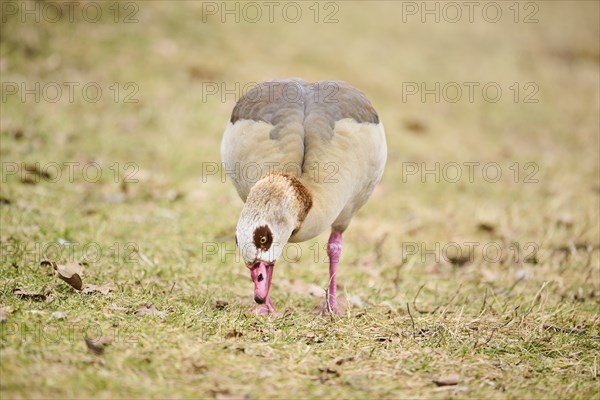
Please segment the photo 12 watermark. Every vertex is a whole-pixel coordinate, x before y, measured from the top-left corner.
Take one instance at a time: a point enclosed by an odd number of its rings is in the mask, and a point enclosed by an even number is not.
[[[93,103],[97,103],[101,101],[111,101],[115,103],[132,104],[136,104],[140,102],[137,96],[139,91],[139,85],[135,82],[126,82],[122,83],[116,82],[110,84],[104,85],[97,82],[77,82],[73,81],[57,82],[23,82],[3,81],[1,85],[1,97],[2,103],[6,103],[10,101],[18,101],[22,103],[54,103],[63,102],[74,103],[78,102]]]
[[[411,182],[430,183],[474,183],[478,181],[482,181],[488,183],[497,183],[504,179],[514,183],[539,183],[538,174],[540,168],[536,162],[513,162],[508,165],[503,165],[497,162],[485,162],[473,161],[457,162],[452,161],[448,162],[401,162],[401,183],[407,183]]]
[[[521,243],[517,242],[505,243],[497,241],[469,241],[459,242],[453,241],[432,243],[408,241],[401,243],[401,259],[413,259],[424,264],[428,262],[458,264],[462,265],[480,260],[490,264],[507,262],[520,263],[536,263],[536,256],[540,248],[540,244],[533,242]],[[243,264],[245,259],[252,259],[251,255],[256,254],[256,249],[253,243],[236,244],[233,240],[220,242],[215,241],[203,242],[201,246],[201,262],[205,263],[217,261],[226,264]],[[278,260],[290,263],[307,262],[326,264],[330,262],[329,254],[331,249],[330,244],[326,242],[312,242],[305,251],[299,243],[283,243],[273,242],[269,250],[276,248],[281,248],[281,254]],[[251,257],[242,257],[244,254]]]
[[[334,24],[339,22],[340,12],[340,7],[343,3],[330,1],[322,2],[314,1],[310,2],[282,1],[251,1],[247,2],[235,1],[202,1],[202,23],[217,21],[224,23],[239,23],[243,22],[252,24],[259,23],[288,23],[293,24],[301,22],[312,22],[316,24]]]
[[[23,183],[35,184],[40,183],[54,183],[65,182],[69,183],[80,182],[97,183],[103,179],[119,183],[131,184],[140,182],[136,176],[140,169],[138,164],[133,162],[127,162],[123,163],[115,162],[105,167],[101,163],[93,161],[87,162],[70,161],[54,162],[36,162],[32,163],[7,161],[1,163],[0,174],[0,181],[5,184],[12,178],[17,178]]]
[[[74,343],[87,341],[90,345],[97,344],[121,343],[130,344],[139,342],[138,329],[135,324],[121,321],[115,322],[109,326],[104,326],[96,322],[76,322],[65,320],[61,313],[54,313],[54,318],[51,314],[48,321],[29,321],[25,322],[5,321],[0,325],[0,336],[3,342],[17,343],[26,344],[24,343],[47,344]]]
[[[287,162],[283,163],[277,162],[259,162],[231,163],[203,162],[201,166],[201,178],[203,183],[207,183],[211,179],[218,179],[221,183],[225,183],[228,178],[234,181],[241,181],[251,183],[255,183],[266,177],[272,181],[276,175],[280,173],[297,177],[304,175],[316,183],[331,184],[338,183],[340,170],[339,165],[334,162],[319,162],[309,163],[302,165],[296,162]]]
[[[539,18],[540,5],[536,2],[528,1],[407,1],[401,1],[401,23],[417,22],[424,23],[443,23],[454,24],[462,22],[474,23],[482,22],[495,24],[504,21],[510,21],[514,23],[523,23],[528,24],[539,23]]]
[[[452,82],[402,82],[401,89],[401,98],[403,103],[414,102],[429,103],[457,103],[461,102],[476,103],[480,102],[493,103],[497,103],[504,99],[504,100],[516,103],[534,104],[540,102],[538,95],[539,93],[539,85],[535,82],[514,82],[509,85],[503,85],[497,82],[490,81],[486,82],[467,81],[459,82],[454,81]]]
[[[58,263],[72,263],[93,264],[102,261],[119,264],[136,264],[144,260],[144,255],[140,253],[140,248],[138,243],[132,241],[122,242],[114,242],[108,245],[92,241],[85,242],[60,239],[55,241],[45,241],[23,242],[9,240],[0,242],[0,260],[3,265],[19,265],[20,269],[29,268],[33,271],[38,271],[47,267],[45,262],[52,260]]]
[[[410,241],[411,242],[402,242],[401,249],[401,259],[412,259],[424,264],[430,262],[434,262],[438,264],[445,263],[457,265],[461,265],[473,263],[476,261],[481,261],[489,264],[493,264],[509,262],[517,264],[520,263],[537,263],[537,256],[540,246],[537,242],[530,242],[522,243],[516,242],[506,243],[495,241],[482,242],[472,241],[454,242],[456,241],[427,243]]]
[[[280,102],[296,104],[303,103],[306,95],[315,102],[328,103],[338,103],[336,95],[340,91],[340,87],[338,83],[333,81],[311,83],[306,85],[295,81],[280,82],[267,82],[262,85],[257,82],[244,82],[204,81],[201,85],[202,103],[217,101],[223,103],[230,101],[237,101],[244,97],[246,101],[253,102]]]
[[[54,23],[67,22],[71,23],[80,22],[85,22],[93,24],[103,21],[128,24],[138,23],[139,2],[131,1],[3,1],[0,3],[2,19],[2,23],[6,23],[10,20],[14,20],[23,23]]]

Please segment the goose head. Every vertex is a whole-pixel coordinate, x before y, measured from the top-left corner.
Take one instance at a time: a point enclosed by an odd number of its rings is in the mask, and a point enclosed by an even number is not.
[[[307,190],[298,179],[290,175],[277,173],[265,176],[256,183],[250,191],[238,222],[236,230],[236,240],[246,266],[250,271],[251,277],[254,284],[254,299],[259,305],[267,301],[275,264],[282,254],[283,248],[295,230],[299,228],[312,205],[311,197]]]

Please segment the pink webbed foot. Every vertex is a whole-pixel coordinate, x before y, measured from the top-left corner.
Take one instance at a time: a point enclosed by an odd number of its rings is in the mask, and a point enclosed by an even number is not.
[[[320,315],[323,316],[329,315],[338,316],[342,316],[342,313],[339,308],[337,304],[337,301],[331,301],[331,299],[329,299],[329,301],[326,299],[323,305],[320,309]]]
[[[270,297],[267,297],[264,303],[262,304],[257,305],[255,309],[254,308],[254,313],[257,315],[267,315],[275,312],[275,309]]]

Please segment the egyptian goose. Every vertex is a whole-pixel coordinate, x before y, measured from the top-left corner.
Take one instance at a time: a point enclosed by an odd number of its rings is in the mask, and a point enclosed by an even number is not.
[[[272,313],[274,309],[269,293],[274,266],[287,242],[302,242],[315,237],[331,226],[327,248],[330,278],[323,311],[339,315],[336,294],[336,273],[341,252],[342,236],[356,211],[364,205],[382,176],[387,156],[387,149],[384,129],[375,110],[364,94],[347,83],[339,81],[321,81],[312,83],[299,79],[266,81],[251,89],[237,102],[223,136],[221,150],[223,166],[245,204],[237,224],[236,241],[254,283],[255,312],[261,314]]]

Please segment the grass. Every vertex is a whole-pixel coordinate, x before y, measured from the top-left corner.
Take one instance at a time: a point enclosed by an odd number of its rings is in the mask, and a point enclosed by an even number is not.
[[[417,16],[401,23],[402,3],[338,3],[337,24],[316,24],[308,16],[297,23],[222,23],[217,16],[203,18],[201,2],[140,2],[135,24],[114,23],[109,3],[102,3],[105,17],[93,25],[77,14],[75,22],[22,21],[3,7],[0,49],[3,90],[1,125],[2,184],[1,189],[1,398],[184,398],[315,398],[596,398],[599,392],[600,316],[599,221],[599,3],[539,2],[538,24],[513,23],[508,4],[501,3],[506,17],[494,25],[476,17],[475,23],[422,23]],[[349,81],[369,95],[386,127],[390,155],[383,181],[346,231],[338,282],[347,308],[343,317],[331,320],[314,313],[328,280],[324,246],[328,233],[299,247],[303,256],[278,262],[271,292],[279,313],[269,317],[252,316],[252,290],[247,271],[234,253],[234,229],[242,204],[230,183],[206,172],[205,167],[219,162],[219,139],[236,99],[222,91],[250,82],[299,75],[311,81],[334,78]],[[495,104],[476,96],[473,102],[402,96],[405,83],[434,83],[496,82],[504,92]],[[7,82],[45,85],[52,82],[98,83],[104,95],[97,103],[88,102],[78,90],[72,103],[65,91],[58,102],[6,94]],[[58,262],[83,261],[83,283],[110,286],[109,294],[77,292],[40,261],[46,257]],[[455,183],[429,175],[407,175],[407,168],[443,168],[456,161],[466,175],[465,162],[479,162],[472,181],[465,176]],[[488,163],[497,163],[503,175],[496,183],[481,171]],[[537,103],[524,103],[527,82],[535,83]],[[86,347],[85,337],[107,342],[102,349]],[[95,161],[103,175],[93,183],[93,169],[82,170]],[[140,307],[153,303],[158,313],[135,313]],[[452,256],[454,242],[470,257]],[[442,386],[433,383],[454,376],[457,384]],[[15,288],[46,296],[16,296]],[[207,83],[219,86],[217,95],[207,95]],[[135,104],[123,101],[136,87]],[[64,163],[75,162],[72,180]],[[50,163],[59,163],[62,175],[58,178]],[[520,89],[517,101],[511,88],[516,81]],[[39,162],[39,172],[24,171]]]

